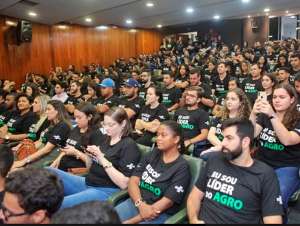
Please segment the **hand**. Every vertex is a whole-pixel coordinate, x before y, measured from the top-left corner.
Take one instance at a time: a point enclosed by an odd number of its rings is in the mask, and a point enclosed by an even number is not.
[[[188,223],[193,224],[205,224],[205,222],[201,220],[197,219],[193,220],[192,220]]]
[[[265,114],[270,117],[275,115],[275,113],[273,109],[273,108],[268,101],[266,101],[262,100],[261,103],[260,108],[260,112]]]
[[[220,144],[219,146],[215,146],[208,149],[202,152],[201,152],[200,156],[202,156],[209,153],[217,152],[222,150],[222,146]]]
[[[13,163],[12,170],[19,168],[20,168],[26,165],[26,162],[22,160],[20,161],[16,161]]]
[[[100,148],[94,145],[92,146],[88,146],[86,150],[88,152],[86,153],[93,157],[95,157],[99,160],[101,161],[103,159],[104,155],[100,149]]]
[[[184,141],[185,148],[186,147],[187,147],[191,145],[192,144],[190,140],[188,140]]]
[[[61,149],[62,152],[69,156],[76,156],[76,149],[74,147],[70,146],[66,146],[66,147]]]
[[[14,152],[17,152],[21,146],[21,144],[18,144],[18,145],[12,148],[13,153]]]
[[[149,205],[145,203],[144,203],[139,207],[139,211],[141,216],[145,221],[150,220],[152,220],[158,217],[160,213],[160,211],[155,210],[155,208],[151,205]]]
[[[259,98],[255,101],[251,114],[258,115],[256,114],[261,113],[261,104],[262,100]]]

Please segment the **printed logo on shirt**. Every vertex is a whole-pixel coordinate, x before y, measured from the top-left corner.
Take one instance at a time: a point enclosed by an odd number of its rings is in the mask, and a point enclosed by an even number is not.
[[[276,201],[281,205],[283,205],[282,197],[280,195],[277,199],[276,197]]]
[[[77,141],[71,139],[67,139],[66,143],[71,146],[75,147],[77,145]]]
[[[161,174],[155,171],[149,163],[146,167],[146,170],[143,172],[141,180],[139,185],[141,189],[146,190],[154,194],[154,195],[159,197],[161,194],[162,193],[160,188],[152,184],[161,176]]]
[[[52,137],[56,140],[61,140],[61,137],[59,135],[55,135]]]
[[[225,175],[216,171],[214,171],[210,177],[207,183],[207,188],[211,189],[208,191],[206,191],[205,198],[206,198],[213,201],[218,203],[224,206],[226,206],[236,211],[240,211],[242,210],[244,206],[244,202],[233,196],[233,193],[238,180],[237,178]],[[215,192],[212,191],[217,191]]]
[[[266,128],[264,128],[260,134],[260,143],[261,147],[268,149],[272,151],[278,151],[280,152],[285,150],[285,146],[280,143],[278,143],[276,138],[275,133],[273,130]]]
[[[256,84],[248,83],[247,84],[246,82],[245,86],[244,90],[245,88],[245,93],[255,93],[255,95],[258,91],[256,88]]]
[[[137,108],[140,108],[140,105],[139,104],[135,104],[136,109]]]
[[[183,186],[176,186],[174,187],[177,193],[184,193],[184,189]]]
[[[177,120],[177,123],[180,124],[183,129],[187,129],[192,130],[196,127],[194,125],[190,124],[189,123],[190,116],[186,116],[180,115],[179,116]]]
[[[146,122],[149,122],[151,115],[150,115],[146,113],[142,113],[141,115],[141,119]]]
[[[131,170],[135,168],[135,165],[132,163],[126,166],[126,167],[130,169]]]
[[[169,104],[173,101],[169,100],[169,95],[167,92],[166,94],[162,94],[163,99],[162,97],[162,103],[165,104]]]

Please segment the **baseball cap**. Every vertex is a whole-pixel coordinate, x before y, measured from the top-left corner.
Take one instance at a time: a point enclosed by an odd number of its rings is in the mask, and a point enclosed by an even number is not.
[[[125,86],[133,87],[137,88],[141,86],[140,85],[139,82],[134,79],[130,78],[125,81]]]
[[[105,88],[115,88],[115,83],[112,79],[108,78],[105,79],[98,85]]]

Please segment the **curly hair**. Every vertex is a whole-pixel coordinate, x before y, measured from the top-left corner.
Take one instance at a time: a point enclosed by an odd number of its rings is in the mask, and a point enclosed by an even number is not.
[[[9,192],[18,196],[19,204],[28,214],[32,214],[39,210],[46,210],[48,217],[51,217],[60,207],[64,197],[64,190],[62,182],[58,178],[55,174],[45,169],[27,168],[26,169],[13,172],[9,174],[6,180],[5,188],[5,192]]]
[[[251,111],[251,105],[248,98],[241,88],[237,88],[228,92],[227,95],[232,92],[236,94],[238,97],[241,103],[239,108],[238,115],[239,118],[249,118]],[[225,98],[225,103],[222,110],[221,116],[221,120],[223,121],[229,118],[229,113],[230,113],[227,107],[225,106],[227,106],[226,102],[227,102]]]

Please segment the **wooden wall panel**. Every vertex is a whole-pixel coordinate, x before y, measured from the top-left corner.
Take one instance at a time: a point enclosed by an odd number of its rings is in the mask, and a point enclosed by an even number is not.
[[[66,29],[62,29],[57,26],[51,26],[37,24],[33,24],[33,39],[31,43],[24,43],[19,46],[15,44],[7,44],[5,40],[6,33],[9,28],[5,24],[5,20],[0,18],[0,76],[1,79],[10,78],[20,84],[24,81],[25,74],[30,71],[38,73],[48,74],[51,68],[58,66],[65,68],[70,64],[74,64],[78,70],[82,70],[82,66],[92,63],[98,63],[104,66],[109,66],[116,59],[122,57],[126,59],[137,56],[139,54],[144,53],[148,54],[158,51],[162,38],[161,34],[157,32],[144,30],[139,30],[135,32],[120,28],[111,28],[107,30],[98,30],[95,28],[88,28],[74,25],[70,26]]]
[[[23,81],[27,72],[35,71],[37,73],[47,73],[52,65],[51,53],[50,38],[50,30],[48,26],[34,24],[32,28],[33,30],[32,43],[23,43],[18,46],[13,38],[15,38],[13,30],[14,28],[6,26],[4,19],[0,18],[0,24],[1,28],[0,37],[0,54],[1,58],[0,69],[0,77],[4,79],[8,78],[15,81],[19,84]]]

